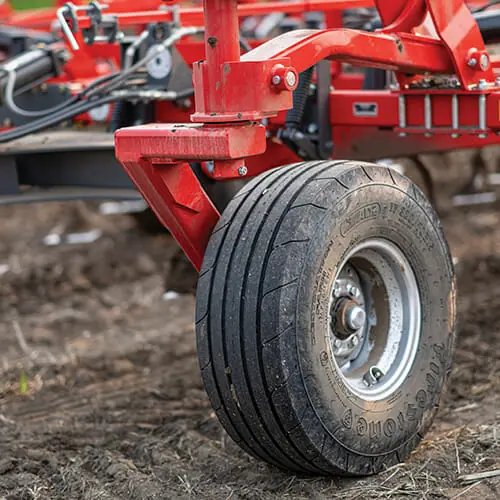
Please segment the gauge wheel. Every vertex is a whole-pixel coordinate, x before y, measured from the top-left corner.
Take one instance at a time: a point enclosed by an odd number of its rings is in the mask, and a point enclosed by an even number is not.
[[[203,380],[215,412],[229,435],[247,452],[278,467],[301,473],[329,475],[372,475],[403,460],[414,450],[433,420],[450,370],[455,336],[455,278],[451,258],[438,217],[419,189],[403,176],[383,166],[354,162],[303,162],[267,172],[246,185],[228,205],[210,239],[199,278],[197,294],[197,344]]]

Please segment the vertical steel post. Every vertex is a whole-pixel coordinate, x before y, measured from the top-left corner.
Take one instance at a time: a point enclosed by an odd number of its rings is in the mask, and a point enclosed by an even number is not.
[[[240,60],[239,31],[239,26],[237,8],[237,0],[204,0],[205,39],[206,49],[206,69],[207,83],[206,90],[208,99],[206,111],[220,110],[220,103],[222,96],[223,87],[221,80],[223,76],[223,65],[227,62]]]

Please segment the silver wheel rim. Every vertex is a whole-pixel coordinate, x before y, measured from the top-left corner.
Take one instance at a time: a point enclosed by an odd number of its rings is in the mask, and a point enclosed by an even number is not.
[[[355,246],[342,261],[334,280],[330,297],[330,320],[328,337],[334,366],[352,392],[364,399],[373,401],[386,399],[399,388],[407,376],[413,364],[419,344],[421,320],[421,302],[415,275],[407,259],[397,246],[384,238],[371,238]]]

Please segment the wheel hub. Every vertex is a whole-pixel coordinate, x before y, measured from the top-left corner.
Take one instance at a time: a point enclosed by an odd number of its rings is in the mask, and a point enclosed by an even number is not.
[[[384,239],[372,239],[356,246],[342,262],[332,288],[330,303],[330,343],[335,365],[351,390],[366,399],[375,400],[386,396],[395,391],[409,371],[416,353],[420,331],[420,300],[415,277],[409,263],[399,248]]]

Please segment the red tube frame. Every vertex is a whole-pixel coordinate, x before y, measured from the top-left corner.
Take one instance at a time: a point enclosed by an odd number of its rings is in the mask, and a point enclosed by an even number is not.
[[[209,206],[209,200],[199,184],[191,182],[186,189],[171,177],[167,187],[172,196],[161,196],[165,191],[165,176],[159,174],[191,159],[216,161],[217,178],[233,178],[236,171],[242,175],[255,175],[260,169],[248,158],[265,152],[265,143],[261,140],[251,140],[256,120],[291,108],[291,92],[286,87],[275,85],[273,75],[286,76],[287,72],[302,71],[324,58],[396,71],[403,91],[390,93],[389,99],[398,100],[400,95],[408,95],[412,93],[406,86],[420,74],[456,74],[461,84],[460,93],[479,102],[481,95],[489,95],[488,102],[499,102],[492,65],[473,66],[470,62],[472,55],[479,56],[486,51],[476,23],[462,0],[446,0],[446,10],[442,0],[425,0],[399,1],[399,8],[393,4],[390,9],[387,2],[380,2],[381,17],[391,25],[385,32],[371,33],[342,29],[308,32],[291,32],[266,43],[237,60],[238,34],[232,29],[225,30],[211,15],[217,12],[222,15],[224,1],[227,15],[236,20],[236,0],[204,0],[205,11],[211,13],[205,17],[207,51],[212,51],[205,61],[194,66],[196,109],[193,120],[204,119],[204,124],[183,128],[184,141],[175,140],[179,130],[172,126],[149,125],[117,131],[115,140],[117,157],[160,219],[165,222],[197,269],[200,268],[207,237],[216,223],[216,216],[205,207],[206,213],[212,215],[199,224],[199,213],[181,219],[177,218],[179,189],[185,199],[203,199],[203,206]],[[427,13],[433,19],[438,39],[422,35],[419,26]],[[384,117],[397,129],[399,107],[392,105],[392,115]],[[249,121],[242,136],[235,143],[231,132],[242,127],[242,120]],[[423,109],[427,91],[420,91],[421,102],[413,105],[418,109]],[[500,118],[489,120],[488,125],[500,127]],[[434,99],[444,101],[448,96],[435,95]],[[369,94],[358,92],[360,99]],[[233,147],[223,142],[233,140]],[[471,112],[478,112],[472,105]]]

